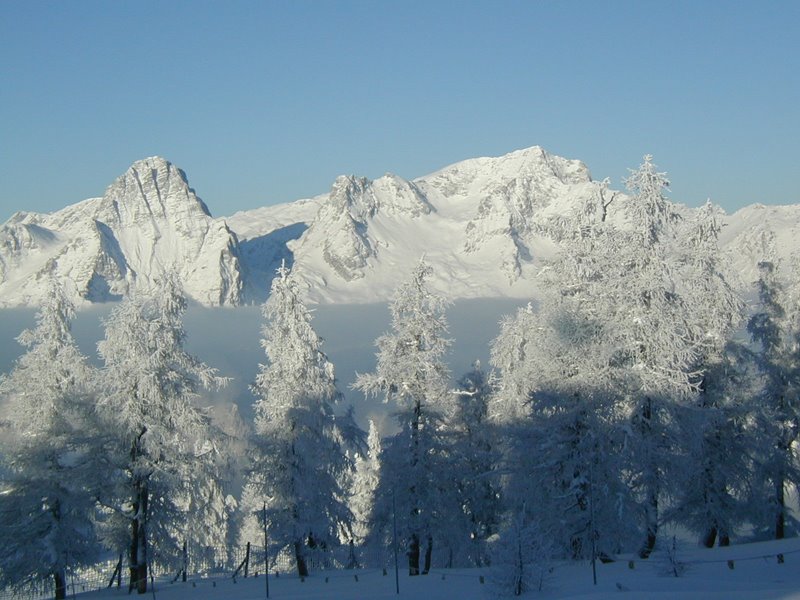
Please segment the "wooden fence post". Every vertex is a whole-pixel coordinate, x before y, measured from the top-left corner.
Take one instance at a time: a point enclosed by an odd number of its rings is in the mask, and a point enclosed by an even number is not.
[[[249,565],[250,553],[251,546],[250,542],[247,542],[246,549],[246,553],[244,567],[244,577],[247,578],[248,576]]]
[[[186,540],[184,540],[182,549],[183,553],[183,565],[182,582],[186,582],[187,580],[188,557],[187,548],[187,544]]]

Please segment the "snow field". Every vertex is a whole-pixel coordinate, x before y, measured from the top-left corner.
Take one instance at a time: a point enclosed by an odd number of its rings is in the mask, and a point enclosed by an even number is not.
[[[613,563],[597,563],[597,585],[593,586],[591,565],[587,562],[557,564],[545,582],[543,592],[533,591],[523,594],[524,598],[601,600],[627,598],[641,600],[800,600],[800,540],[795,538],[771,542],[745,544],[710,550],[697,547],[679,547],[675,558],[686,567],[683,575],[677,578],[668,573],[670,565],[666,551],[656,551],[649,560],[641,560],[633,556],[621,556]],[[399,576],[400,594],[396,593],[394,571],[389,568],[384,576],[380,569],[348,571],[314,572],[302,581],[295,575],[269,576],[270,599],[305,600],[362,600],[366,599],[433,600],[439,599],[478,600],[500,597],[487,569],[434,569],[428,576],[410,577],[401,569]],[[159,600],[201,599],[206,600],[261,600],[267,596],[263,573],[256,577],[240,578],[195,579],[185,583],[156,582],[155,597]],[[76,595],[87,600],[110,600],[128,597],[127,586]],[[784,555],[784,563],[777,562],[778,553]]]

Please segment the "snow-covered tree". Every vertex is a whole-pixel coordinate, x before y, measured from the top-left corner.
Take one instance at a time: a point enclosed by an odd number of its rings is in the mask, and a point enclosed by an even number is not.
[[[548,576],[552,571],[552,562],[554,551],[551,537],[541,530],[536,521],[531,519],[524,509],[514,513],[498,535],[493,536],[491,549],[492,553],[492,565],[490,573],[490,582],[500,597],[527,595],[531,591],[542,592]]]
[[[122,529],[130,529],[127,543],[129,550],[130,586],[140,593],[146,593],[148,564],[152,559],[150,550],[153,545],[164,560],[177,553],[189,519],[210,517],[209,511],[194,512],[202,498],[215,494],[207,488],[215,482],[208,455],[215,442],[207,413],[197,406],[198,394],[205,389],[211,389],[224,383],[214,370],[184,350],[185,332],[181,321],[187,305],[176,276],[168,272],[156,288],[148,293],[138,290],[114,308],[105,322],[105,338],[97,345],[104,364],[103,373],[106,389],[103,404],[109,423],[118,439],[114,458],[119,474],[117,485],[101,498],[109,510],[109,543],[119,542]],[[218,525],[207,521],[203,526],[210,529]]]
[[[75,310],[59,285],[54,281],[36,318],[36,327],[23,332],[17,339],[28,351],[18,359],[10,375],[0,378],[0,399],[8,405],[9,423],[2,436],[1,470],[5,472],[0,485],[0,584],[13,586],[49,578],[53,578],[56,598],[65,598],[67,573],[87,564],[96,557],[97,545],[94,523],[95,495],[101,484],[103,470],[97,459],[101,436],[94,411],[93,372],[75,344],[70,329]]]
[[[380,433],[374,421],[370,419],[367,446],[367,451],[365,455],[359,454],[355,456],[355,470],[350,492],[350,507],[353,514],[353,530],[354,542],[359,545],[363,545],[370,537],[372,526],[372,516],[376,490],[380,482],[381,470],[380,458],[382,449]]]
[[[766,445],[763,453],[764,475],[770,490],[765,503],[769,508],[771,526],[775,539],[781,539],[786,536],[787,521],[792,522],[787,504],[786,491],[800,482],[800,472],[796,455],[798,437],[800,433],[800,317],[797,300],[792,301],[778,279],[776,265],[766,261],[759,264],[759,278],[757,288],[759,305],[747,324],[752,341],[757,347],[756,361],[762,377],[761,401],[769,417],[764,421]]]
[[[563,467],[562,484],[572,491],[577,507],[587,507],[587,478],[590,466],[599,481],[609,482],[609,498],[628,506],[626,522],[607,529],[621,540],[640,525],[646,538],[640,553],[646,557],[654,546],[661,517],[661,503],[667,496],[664,476],[676,468],[674,450],[681,446],[675,415],[697,392],[701,378],[703,350],[724,337],[725,328],[717,325],[728,306],[724,299],[712,314],[715,299],[711,293],[702,296],[695,288],[721,289],[711,254],[707,262],[685,260],[679,249],[679,215],[664,195],[669,183],[646,156],[643,164],[626,181],[632,196],[613,206],[626,212],[623,219],[607,219],[609,206],[603,185],[598,196],[582,205],[573,220],[575,227],[558,256],[544,267],[540,281],[545,293],[540,308],[520,311],[515,319],[506,322],[493,348],[493,359],[500,372],[501,384],[492,412],[530,418],[531,428],[517,432],[524,437],[549,424],[567,438],[549,448],[548,452],[575,451],[552,462]],[[604,505],[595,489],[596,507],[612,516],[611,505]],[[605,461],[598,463],[592,456],[608,457],[620,462],[616,467]],[[628,491],[612,489],[620,484],[623,476]],[[586,540],[573,539],[583,553]],[[585,522],[585,509],[573,515]],[[565,466],[576,459],[579,465],[571,470]],[[575,522],[570,528],[573,532],[584,531]],[[538,461],[549,464],[546,455]]]
[[[712,547],[718,539],[720,547],[728,545],[737,528],[754,521],[755,516],[764,512],[752,493],[752,489],[761,487],[757,482],[763,475],[759,460],[759,449],[764,438],[765,414],[757,399],[758,374],[754,372],[751,353],[743,346],[731,341],[723,355],[704,362],[702,386],[694,401],[686,406],[677,416],[682,446],[676,449],[678,468],[669,474],[671,483],[670,505],[665,512],[665,518],[696,533],[704,546]]]
[[[311,326],[311,315],[301,300],[298,285],[286,267],[282,266],[272,284],[270,296],[263,306],[264,326],[262,344],[269,362],[261,366],[252,390],[258,399],[255,403],[255,457],[243,491],[241,507],[245,520],[240,536],[242,542],[261,540],[262,508],[265,502],[270,542],[293,551],[299,575],[308,575],[307,552],[311,549],[328,547],[338,541],[343,528],[348,531],[352,517],[346,503],[346,492],[342,489],[343,473],[353,467],[342,446],[343,429],[338,428],[332,405],[342,397],[336,386],[333,366],[321,349],[322,341]]]
[[[723,275],[718,240],[720,229],[719,208],[707,202],[684,228],[680,247],[683,255],[681,291],[689,306],[696,343],[696,358],[692,369],[697,376],[697,392],[691,400],[679,408],[677,418],[680,427],[679,444],[674,450],[676,470],[666,476],[680,485],[671,485],[671,514],[680,522],[698,532],[705,546],[712,546],[718,536],[721,545],[727,545],[735,526],[743,522],[746,510],[746,491],[753,466],[752,458],[755,437],[752,427],[751,392],[748,388],[748,362],[745,349],[728,341],[743,319],[743,303]]]
[[[630,452],[631,486],[639,497],[645,525],[645,540],[639,554],[646,558],[654,548],[661,519],[661,504],[666,492],[664,476],[670,469],[678,433],[672,428],[674,408],[687,402],[697,390],[699,374],[697,369],[700,337],[690,301],[679,284],[682,274],[676,265],[677,213],[664,194],[669,184],[664,174],[657,172],[650,157],[646,156],[642,165],[625,182],[633,197],[628,212],[633,229],[620,246],[619,265],[628,272],[616,273],[610,283],[614,288],[615,318],[621,336],[620,357],[629,379],[629,398],[626,408],[630,425],[626,446]],[[683,278],[684,289],[695,283]]]
[[[480,361],[476,361],[471,370],[462,376],[453,392],[455,398],[445,423],[447,442],[448,477],[453,483],[452,489],[462,509],[455,521],[456,528],[451,542],[451,550],[463,554],[463,559],[476,566],[485,566],[488,562],[487,540],[498,532],[501,513],[499,477],[495,471],[500,456],[494,430],[489,417],[489,403],[493,390],[490,379],[481,367]]]
[[[444,299],[432,293],[425,284],[433,269],[421,260],[408,281],[398,288],[390,305],[392,332],[377,338],[377,365],[374,373],[359,376],[355,385],[369,396],[381,396],[396,407],[395,415],[400,431],[386,440],[383,454],[381,483],[376,496],[376,517],[386,532],[391,522],[392,505],[396,507],[399,535],[406,541],[410,575],[420,575],[421,543],[426,542],[424,573],[430,568],[434,539],[446,530],[445,521],[453,515],[452,507],[448,507],[439,482],[443,481],[444,447],[442,436],[442,418],[449,401],[448,383],[449,373],[443,359],[450,343],[445,337],[447,330]]]
[[[537,314],[523,308],[516,314],[524,335],[532,338],[524,343],[525,361],[507,364],[502,361],[511,355],[502,347],[508,341],[499,336],[493,347],[493,359],[500,372],[500,382],[495,405],[524,405],[528,412],[524,418],[504,419],[496,407],[495,425],[505,433],[504,460],[501,470],[510,474],[505,478],[506,507],[515,515],[525,505],[542,530],[552,537],[553,550],[563,556],[586,559],[593,553],[614,553],[630,541],[635,528],[624,516],[634,510],[622,474],[625,465],[622,460],[624,422],[621,418],[622,397],[617,394],[619,382],[609,365],[613,364],[615,349],[602,323],[581,310],[575,298],[547,295]],[[502,332],[514,330],[514,320],[507,320]],[[521,337],[518,330],[512,338]]]

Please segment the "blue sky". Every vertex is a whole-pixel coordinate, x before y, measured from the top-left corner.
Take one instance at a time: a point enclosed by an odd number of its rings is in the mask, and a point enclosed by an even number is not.
[[[0,0],[0,223],[17,210],[50,211],[99,194],[135,160],[158,153],[181,167],[215,216],[326,192],[337,175],[347,173],[376,177],[390,171],[411,179],[469,157],[498,155],[536,144],[562,156],[584,160],[597,180],[609,176],[615,186],[649,152],[672,179],[672,199],[695,206],[710,198],[730,211],[751,202],[800,203],[797,154],[800,121],[800,2],[672,1],[381,1],[101,1],[49,2]]]

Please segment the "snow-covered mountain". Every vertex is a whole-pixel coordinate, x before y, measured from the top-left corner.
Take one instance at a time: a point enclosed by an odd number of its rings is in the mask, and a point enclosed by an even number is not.
[[[135,285],[145,285],[170,268],[177,271],[189,296],[204,304],[237,304],[242,302],[243,281],[237,238],[224,221],[211,217],[205,204],[195,195],[182,171],[163,159],[155,157],[138,161],[110,185],[102,197],[86,200],[51,214],[17,212],[0,229],[0,304],[5,306],[36,304],[47,289],[47,280],[51,276],[70,282],[66,289],[80,302],[101,302],[121,298]]]
[[[451,298],[501,297],[526,298],[537,295],[535,275],[543,259],[553,255],[571,216],[586,198],[597,198],[605,186],[593,180],[584,163],[555,156],[536,146],[498,157],[466,160],[410,182],[391,173],[374,180],[352,176],[339,176],[328,193],[309,199],[237,213],[225,219],[214,219],[190,187],[183,172],[160,157],[138,161],[109,187],[103,197],[87,200],[51,214],[17,213],[0,228],[0,306],[37,304],[51,275],[74,282],[74,296],[82,302],[102,302],[122,297],[133,285],[150,282],[168,267],[178,272],[191,299],[209,305],[263,302],[276,268],[285,260],[303,280],[309,301],[323,303],[362,303],[386,300],[422,255],[435,267],[434,286]],[[755,278],[757,262],[765,257],[786,260],[795,252],[800,224],[800,206],[752,206],[726,216],[722,244],[730,259],[732,275],[740,276],[743,286]],[[620,195],[617,206],[627,200]]]
[[[785,278],[789,269],[797,259],[800,252],[800,205],[772,205],[754,204],[743,208],[731,215],[725,216],[725,225],[720,236],[720,243],[727,255],[730,265],[731,277],[739,277],[738,284],[747,286],[758,278],[757,264],[763,260],[777,261],[782,268],[782,274]]]
[[[268,254],[290,260],[297,275],[306,283],[310,301],[325,303],[362,303],[388,299],[400,281],[423,256],[434,266],[434,286],[452,298],[505,297],[525,298],[536,294],[535,274],[542,258],[551,256],[556,249],[554,224],[559,216],[571,213],[579,202],[599,189],[582,163],[553,156],[536,146],[500,157],[467,160],[411,182],[390,173],[373,181],[355,177],[339,177],[328,194],[302,202],[238,213],[228,219],[229,226],[239,233],[242,247],[257,239],[262,246],[274,237],[282,249],[276,253],[270,243]],[[255,264],[247,257],[248,271],[261,273],[275,268],[260,254],[261,263]],[[300,215],[308,220],[295,221]]]

